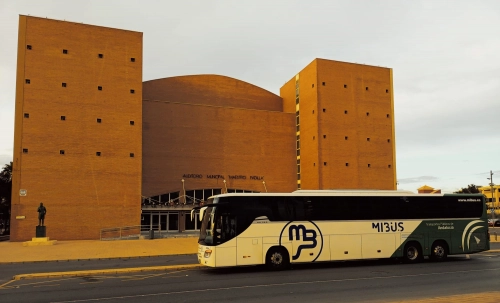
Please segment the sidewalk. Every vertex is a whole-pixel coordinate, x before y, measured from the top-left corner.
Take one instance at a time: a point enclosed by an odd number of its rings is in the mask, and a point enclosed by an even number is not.
[[[137,257],[159,256],[172,255],[193,254],[197,253],[197,237],[187,237],[185,238],[169,238],[149,240],[125,240],[109,241],[91,240],[69,241],[57,241],[55,245],[41,246],[23,246],[23,242],[0,242],[0,250],[2,253],[0,259],[0,263],[38,262],[49,261],[83,260],[90,259],[126,258]]]

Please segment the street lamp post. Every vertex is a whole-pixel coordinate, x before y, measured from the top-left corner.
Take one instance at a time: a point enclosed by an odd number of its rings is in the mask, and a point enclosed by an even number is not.
[[[490,182],[491,198],[491,205],[493,210],[492,213],[492,219],[495,219],[495,211],[494,194],[494,190],[493,185],[494,187],[493,178],[493,174],[494,174],[490,169],[490,178],[486,178],[491,181]]]
[[[226,184],[226,180],[224,179],[223,181],[226,193],[228,193],[227,187]]]
[[[185,185],[185,181],[184,179],[180,180],[182,181],[183,192],[183,196],[184,204],[186,204],[186,200]]]

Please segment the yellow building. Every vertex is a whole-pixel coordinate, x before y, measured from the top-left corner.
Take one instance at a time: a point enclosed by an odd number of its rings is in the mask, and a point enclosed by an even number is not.
[[[495,216],[498,218],[500,215],[500,185],[496,185],[492,186],[484,186],[477,188],[479,189],[481,193],[485,195],[489,210],[490,215],[493,208],[495,211]]]
[[[418,193],[421,194],[426,194],[430,193],[433,194],[437,194],[441,193],[441,191],[440,189],[436,189],[432,187],[427,185],[423,185],[423,186],[417,189]]]

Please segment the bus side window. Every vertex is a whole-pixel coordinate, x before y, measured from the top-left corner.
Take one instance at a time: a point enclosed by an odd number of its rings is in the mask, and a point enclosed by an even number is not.
[[[218,235],[217,239],[217,243],[223,243],[229,240],[230,240],[236,236],[237,229],[237,220],[235,215],[231,215],[230,213],[222,213],[217,222],[217,227],[216,229],[219,235]]]
[[[308,218],[307,214],[311,211],[310,207],[311,203],[306,203],[306,201],[310,201],[310,198],[309,200],[305,197],[301,197],[293,198],[295,197],[290,197],[286,204],[287,206],[287,212],[289,212],[290,221],[301,221],[308,220]],[[306,212],[306,204],[308,204],[307,208],[308,208]]]

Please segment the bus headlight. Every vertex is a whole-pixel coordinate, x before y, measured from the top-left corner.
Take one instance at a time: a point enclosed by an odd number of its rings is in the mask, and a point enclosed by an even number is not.
[[[211,256],[212,250],[208,249],[206,249],[204,255],[205,258],[209,258]]]

